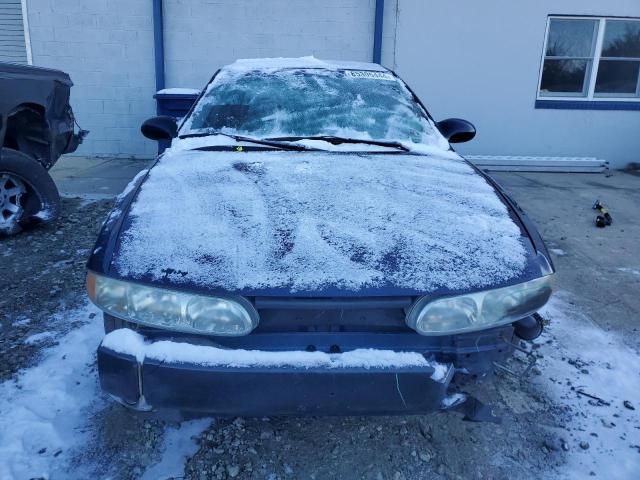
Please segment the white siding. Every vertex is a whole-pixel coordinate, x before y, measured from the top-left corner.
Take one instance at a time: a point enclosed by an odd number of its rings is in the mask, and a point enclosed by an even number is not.
[[[21,0],[0,0],[0,61],[27,64],[27,58]]]
[[[396,59],[399,74],[413,87],[437,119],[458,116],[472,121],[479,131],[475,140],[458,148],[462,152],[485,155],[511,155],[596,157],[610,161],[613,167],[621,167],[630,162],[640,162],[640,111],[555,110],[534,108],[547,18],[551,14],[640,17],[640,0],[618,0],[611,2],[596,0],[540,0],[534,1],[492,0],[488,1],[466,0],[447,2],[432,0],[400,0],[398,24]]]

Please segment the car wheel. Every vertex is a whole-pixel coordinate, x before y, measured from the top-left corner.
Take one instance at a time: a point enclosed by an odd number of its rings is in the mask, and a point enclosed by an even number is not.
[[[56,219],[59,213],[60,201],[58,190],[53,180],[42,165],[30,157],[13,149],[3,148],[0,157],[0,235],[12,235],[17,233],[23,228],[36,223],[45,222],[50,222]]]

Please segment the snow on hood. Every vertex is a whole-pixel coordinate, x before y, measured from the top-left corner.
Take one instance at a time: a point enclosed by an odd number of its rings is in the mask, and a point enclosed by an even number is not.
[[[165,281],[169,272],[176,272],[171,281],[227,291],[285,288],[292,292],[336,288],[350,290],[390,286],[428,292],[441,288],[457,290],[489,286],[515,278],[525,269],[526,255],[520,230],[491,186],[463,160],[400,154],[348,154],[280,151],[270,152],[237,152],[169,151],[150,172],[130,210],[112,265],[120,276]]]

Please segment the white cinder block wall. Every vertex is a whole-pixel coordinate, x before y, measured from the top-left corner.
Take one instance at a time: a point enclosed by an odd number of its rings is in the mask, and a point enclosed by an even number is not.
[[[152,157],[158,146],[140,136],[139,127],[143,120],[155,112],[154,98],[155,82],[153,50],[152,1],[146,0],[28,0],[27,9],[29,20],[33,65],[60,69],[69,73],[74,83],[71,94],[71,102],[79,124],[91,132],[75,154],[94,155]]]
[[[375,0],[243,0],[239,1],[181,0],[164,0],[165,50],[165,68],[168,87],[202,87],[218,68],[239,58],[290,57],[313,55],[319,58],[371,61],[374,29]]]
[[[153,157],[157,145],[139,135],[139,127],[143,120],[155,113],[155,87],[152,0],[27,0],[33,60],[34,65],[61,69],[69,73],[73,79],[72,104],[79,123],[92,132],[75,154],[138,157]],[[164,31],[166,87],[202,87],[217,68],[240,58],[314,55],[320,58],[371,61],[376,0],[164,0]],[[396,10],[388,8],[386,18]]]

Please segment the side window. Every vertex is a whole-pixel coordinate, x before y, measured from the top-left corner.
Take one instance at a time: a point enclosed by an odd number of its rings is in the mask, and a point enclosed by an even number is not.
[[[587,18],[551,17],[548,21],[546,41],[539,83],[538,99],[584,99],[589,100],[608,99],[635,100],[640,99],[640,19]]]

